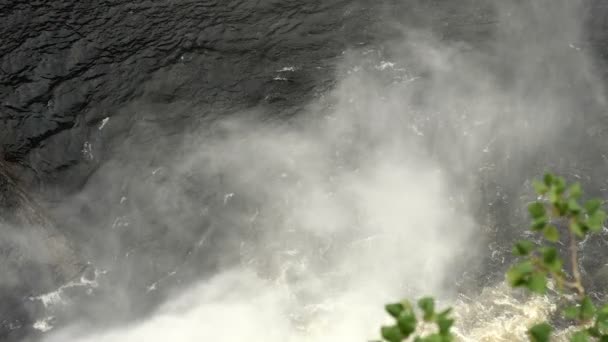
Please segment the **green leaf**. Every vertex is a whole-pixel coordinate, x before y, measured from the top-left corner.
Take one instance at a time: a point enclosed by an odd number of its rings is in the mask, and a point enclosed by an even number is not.
[[[582,209],[580,205],[578,203],[576,199],[570,198],[567,203],[568,209],[569,212],[573,214],[578,214]]]
[[[595,327],[598,331],[600,334],[604,334],[608,333],[608,322],[604,321],[600,321],[602,322],[596,322],[596,326]]]
[[[538,218],[533,220],[531,227],[531,230],[534,231],[540,231],[544,229],[548,222],[546,217],[540,217]]]
[[[588,214],[591,215],[597,211],[601,207],[602,203],[602,201],[598,199],[591,199],[585,203],[585,208]]]
[[[608,305],[604,305],[598,310],[597,311],[596,322],[596,326],[601,333],[604,334],[608,333]]]
[[[534,269],[533,264],[529,261],[525,261],[514,265],[507,271],[506,277],[509,284],[513,287],[525,286],[529,281],[529,276],[533,273]]]
[[[558,201],[554,203],[554,205],[556,208],[558,212],[559,216],[565,216],[568,212],[568,205],[566,202],[560,201]]]
[[[557,193],[559,194],[563,194],[566,189],[566,183],[563,177],[554,177],[553,181],[554,187]]]
[[[444,340],[442,336],[436,333],[427,336],[421,339],[422,342],[444,342]]]
[[[586,331],[576,331],[570,338],[570,342],[587,342],[589,341],[589,337]]]
[[[454,323],[454,319],[444,318],[437,320],[437,325],[439,329],[439,333],[442,335],[447,335],[449,332]]]
[[[580,320],[585,321],[589,320],[594,317],[596,312],[596,308],[591,300],[588,296],[585,296],[581,302],[580,309]]]
[[[580,183],[577,182],[573,184],[570,187],[568,191],[571,198],[575,199],[579,199],[582,195],[582,189]]]
[[[442,335],[441,334],[442,338],[442,342],[451,342],[456,341],[456,340],[455,336],[451,333],[448,334]]]
[[[545,323],[535,325],[528,330],[528,333],[532,342],[547,342],[549,341],[552,330],[552,328],[549,324]]]
[[[401,342],[404,338],[404,337],[400,330],[398,326],[394,325],[392,326],[383,326],[381,329],[381,334],[384,340],[391,342]]]
[[[547,279],[545,275],[537,272],[532,274],[531,274],[528,282],[526,287],[533,293],[544,294],[546,293]]]
[[[580,308],[577,306],[568,306],[570,307],[566,307],[563,312],[564,316],[568,319],[578,319],[578,318],[580,315]]]
[[[513,254],[517,256],[525,256],[529,255],[532,250],[534,249],[535,245],[532,241],[527,240],[523,240],[516,243],[513,249]]]
[[[419,308],[423,311],[423,319],[426,321],[430,321],[432,320],[434,316],[435,304],[434,298],[430,297],[424,297],[419,300],[418,303]]]
[[[556,188],[550,188],[549,192],[548,193],[548,198],[551,204],[557,205],[560,201],[560,196],[555,189]],[[561,213],[561,210],[560,211]]]
[[[544,184],[549,187],[552,185],[553,185],[553,181],[554,177],[552,174],[548,173],[547,172],[544,176],[543,181],[544,179]]]
[[[404,307],[402,303],[395,303],[393,304],[389,304],[385,306],[385,308],[386,312],[390,314],[393,318],[395,318],[399,317],[399,316],[404,309]]]
[[[417,324],[417,320],[415,315],[413,311],[409,310],[402,311],[397,320],[397,324],[401,332],[405,338],[409,337],[411,334],[415,332]]]
[[[541,250],[543,264],[550,270],[554,272],[561,270],[563,262],[559,257],[558,250],[554,247],[543,247]]]
[[[444,335],[449,335],[450,329],[453,325],[454,323],[454,319],[450,318],[449,316],[452,310],[453,309],[449,308],[441,312],[436,315],[436,321],[438,328],[440,334],[446,336]]]
[[[528,206],[528,210],[530,214],[533,219],[538,219],[544,217],[545,217],[546,211],[545,207],[544,206],[541,202],[533,202]]]
[[[437,317],[442,317],[447,318],[450,313],[452,312],[452,308],[448,308],[442,311],[437,314]]]
[[[546,194],[549,189],[549,187],[544,183],[536,180],[534,181],[533,182],[533,186],[535,190],[538,195],[542,195]]]
[[[543,234],[545,238],[549,241],[554,243],[559,241],[560,237],[560,234],[558,230],[555,226],[551,225],[547,225],[543,230]]]
[[[595,326],[591,327],[586,330],[589,335],[589,336],[598,338],[601,337],[601,334],[599,329]]]
[[[607,321],[608,319],[608,304],[604,305],[598,309],[597,314],[598,312],[598,317],[606,317]]]
[[[587,230],[586,227],[578,222],[574,222],[569,225],[570,229],[577,237],[582,238],[584,237]]]
[[[587,221],[588,226],[591,231],[596,232],[600,232],[603,228],[604,222],[606,218],[606,214],[604,211],[600,210],[596,210],[593,214],[590,215]]]

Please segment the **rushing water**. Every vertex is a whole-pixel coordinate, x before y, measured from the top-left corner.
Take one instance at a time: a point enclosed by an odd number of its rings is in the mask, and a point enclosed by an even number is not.
[[[133,28],[129,44],[109,44],[108,56],[74,55],[95,60],[81,73],[73,73],[65,84],[88,85],[95,70],[109,83],[88,95],[86,106],[75,107],[89,115],[85,125],[64,126],[47,144],[26,139],[30,144],[6,143],[7,159],[28,161],[48,184],[42,200],[58,228],[78,252],[85,273],[56,286],[21,297],[28,315],[4,318],[5,336],[19,340],[25,335],[46,341],[355,341],[375,338],[384,319],[383,302],[431,293],[456,309],[457,333],[463,341],[522,341],[526,325],[550,317],[556,306],[548,297],[525,297],[506,288],[502,275],[512,259],[509,245],[523,234],[526,225],[525,204],[533,198],[529,180],[549,168],[581,182],[595,195],[605,195],[605,101],[601,49],[592,44],[602,7],[588,1],[471,1],[455,4],[448,1],[339,2],[302,4],[273,2],[212,4],[188,2],[136,5],[116,4],[116,8],[151,17],[144,28]],[[582,265],[593,292],[603,296],[606,240],[601,236],[584,244]],[[27,103],[29,90],[23,87],[7,100]],[[113,59],[118,68],[101,73],[97,60]],[[50,118],[60,114],[51,104],[44,110]],[[26,240],[15,232],[15,240],[22,249]],[[55,103],[71,100],[57,91]],[[151,73],[148,78],[129,77],[135,72]],[[117,58],[131,50],[139,58]],[[39,156],[58,149],[49,161]],[[220,30],[201,18],[219,21]],[[198,17],[205,29],[192,28]],[[108,41],[124,35],[117,29]],[[17,1],[10,13],[25,5]],[[173,51],[160,59],[164,48]]]

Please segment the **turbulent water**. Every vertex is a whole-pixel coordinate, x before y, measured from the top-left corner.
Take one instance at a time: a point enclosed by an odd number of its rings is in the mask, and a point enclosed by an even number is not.
[[[561,0],[455,1],[210,1],[106,2],[94,5],[72,2],[12,2],[0,5],[2,42],[0,92],[1,107],[0,220],[0,339],[19,341],[353,341],[377,338],[379,325],[387,319],[382,311],[384,302],[430,294],[456,309],[458,338],[464,341],[524,341],[526,326],[551,317],[557,306],[549,297],[527,297],[508,289],[502,280],[511,258],[509,246],[525,232],[527,202],[533,199],[530,180],[548,169],[580,182],[595,196],[606,196],[606,118],[604,42],[607,7],[602,2]],[[584,242],[581,264],[593,295],[603,299],[606,280],[606,234]]]

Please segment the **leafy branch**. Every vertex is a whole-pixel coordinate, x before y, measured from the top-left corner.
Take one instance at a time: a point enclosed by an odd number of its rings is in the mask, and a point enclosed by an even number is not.
[[[414,342],[450,342],[454,340],[454,337],[450,330],[454,323],[454,319],[450,317],[452,309],[448,308],[440,312],[435,312],[435,300],[431,297],[426,297],[418,300],[418,310],[407,300],[398,303],[385,305],[385,310],[395,319],[395,324],[381,327],[381,333],[384,340],[390,342],[399,342],[412,337]],[[424,324],[430,329],[434,324],[436,332],[425,335],[420,335],[414,336],[417,330],[430,330],[424,328]]]
[[[602,232],[607,214],[601,209],[603,202],[597,198],[582,202],[583,193],[579,183],[568,185],[562,177],[546,174],[542,181],[533,182],[538,199],[528,206],[528,211],[532,220],[530,227],[532,233],[540,236],[539,242],[528,240],[518,241],[513,248],[513,253],[521,259],[510,267],[506,275],[507,282],[514,288],[524,288],[535,294],[546,295],[551,283],[555,285],[560,302],[565,303],[562,314],[570,323],[574,330],[570,337],[570,342],[582,342],[593,341],[608,342],[608,304],[598,309],[586,293],[579,265],[579,242],[593,234]],[[387,305],[386,310],[395,320],[395,324],[382,327],[381,332],[384,341],[393,342],[400,342],[412,337],[414,342],[452,342],[454,337],[450,330],[455,322],[450,316],[451,308],[436,314],[434,310],[434,298],[426,297],[417,302],[422,314],[422,322],[436,324],[436,332],[425,335],[415,334],[419,330],[424,330],[418,322],[416,311],[408,301]],[[531,342],[548,342],[553,332],[552,326],[545,321],[528,328],[528,335]],[[566,255],[569,264],[566,268],[564,259],[557,245],[567,245]],[[567,243],[563,242],[559,227],[564,227]]]
[[[568,304],[563,311],[563,316],[567,319],[578,329],[571,335],[570,340],[574,342],[581,342],[596,339],[608,342],[608,305],[598,310],[586,293],[579,267],[579,241],[592,234],[601,232],[607,214],[601,209],[602,201],[598,199],[592,199],[582,203],[581,199],[583,195],[579,182],[568,186],[563,178],[547,174],[542,181],[534,181],[534,187],[540,198],[527,207],[532,220],[530,230],[534,233],[543,235],[540,245],[530,240],[519,241],[514,247],[513,252],[523,260],[511,267],[507,273],[507,279],[512,287],[523,287],[534,293],[543,294],[547,293],[547,283],[552,280],[556,285],[560,299]],[[531,340],[539,342],[549,341],[552,329],[548,323],[542,323],[530,328],[529,335]],[[569,271],[564,268],[564,260],[556,246],[561,240],[561,235],[556,225],[566,225],[569,257]]]

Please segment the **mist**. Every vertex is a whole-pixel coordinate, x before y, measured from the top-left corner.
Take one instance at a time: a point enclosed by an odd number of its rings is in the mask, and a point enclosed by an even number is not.
[[[353,341],[377,338],[379,326],[386,320],[382,310],[385,302],[428,295],[437,296],[442,306],[457,305],[458,333],[463,340],[515,340],[525,336],[513,326],[547,317],[555,307],[544,298],[523,299],[507,292],[501,278],[485,276],[504,271],[510,240],[518,237],[525,227],[517,228],[530,193],[529,180],[551,166],[569,170],[568,157],[576,162],[578,144],[589,139],[586,123],[605,103],[602,81],[595,75],[593,55],[584,48],[585,30],[582,2],[566,1],[508,1],[486,6],[491,23],[490,38],[481,42],[448,38],[424,25],[412,27],[396,21],[388,23],[401,33],[382,44],[344,51],[336,73],[337,85],[308,104],[301,113],[286,119],[271,119],[262,108],[236,113],[158,144],[167,144],[170,154],[157,153],[154,149],[122,151],[122,158],[152,159],[125,196],[130,213],[109,220],[117,234],[90,248],[99,266],[116,259],[125,234],[147,234],[147,222],[161,222],[179,241],[192,241],[187,254],[203,253],[212,267],[189,284],[168,291],[163,304],[139,319],[107,326],[84,320],[47,333],[44,341],[319,341]],[[73,202],[84,201],[135,170],[112,160]],[[96,303],[96,313],[101,316],[113,316],[115,308]],[[181,255],[155,255],[156,263],[171,262]],[[144,279],[148,291],[155,291],[159,283],[154,279]],[[145,272],[132,268],[124,271],[132,279]],[[128,295],[119,295],[126,311],[131,305]],[[289,79],[290,66],[276,74]],[[445,32],[459,33],[459,27]]]

